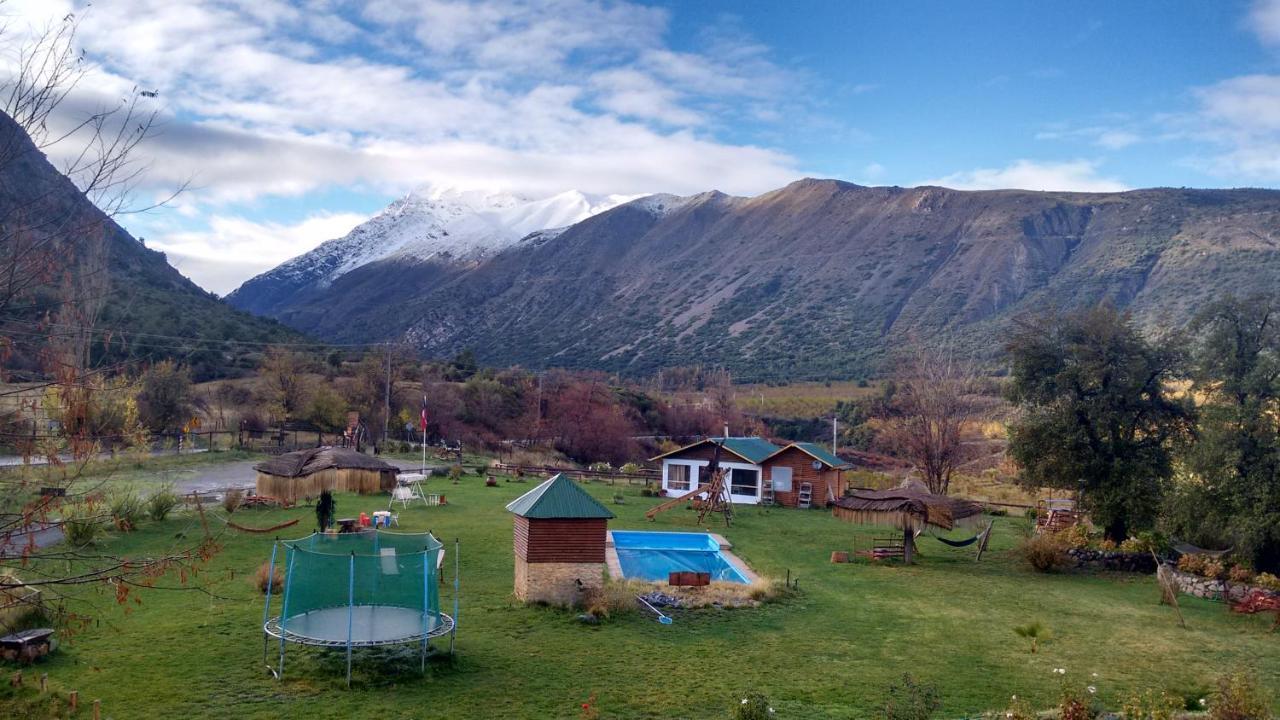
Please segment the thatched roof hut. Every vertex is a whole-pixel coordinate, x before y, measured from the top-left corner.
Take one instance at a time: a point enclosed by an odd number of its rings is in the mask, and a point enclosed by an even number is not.
[[[389,492],[395,487],[398,468],[381,460],[350,449],[325,446],[282,454],[255,466],[257,477],[256,490],[258,494],[294,502],[303,497],[317,497],[322,490],[368,494]]]
[[[833,515],[848,522],[893,527],[903,531],[904,561],[911,562],[915,535],[929,526],[950,530],[958,526],[970,526],[980,521],[984,506],[973,501],[933,494],[917,482],[908,482],[899,487],[886,490],[860,490],[837,500],[833,507]]]

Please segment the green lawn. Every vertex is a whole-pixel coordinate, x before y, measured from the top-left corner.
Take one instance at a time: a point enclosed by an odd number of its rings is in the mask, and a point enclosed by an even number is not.
[[[430,664],[426,678],[417,673],[416,654],[401,666],[369,653],[357,653],[355,686],[344,689],[341,654],[290,646],[284,683],[265,673],[261,630],[262,598],[248,579],[269,554],[272,538],[223,531],[223,549],[196,581],[212,593],[155,589],[126,614],[108,591],[84,593],[82,609],[99,619],[41,668],[57,687],[103,701],[104,715],[117,718],[278,717],[326,718],[574,718],[592,693],[604,718],[722,718],[746,691],[766,692],[781,718],[870,718],[887,685],[908,671],[940,688],[947,718],[1002,708],[1014,692],[1045,708],[1053,704],[1061,681],[1051,670],[1060,666],[1076,679],[1097,672],[1099,692],[1114,705],[1132,688],[1207,688],[1218,673],[1243,662],[1253,663],[1267,686],[1280,686],[1280,651],[1268,618],[1231,616],[1221,604],[1183,598],[1188,630],[1180,630],[1149,577],[1033,574],[1012,553],[1022,520],[999,519],[991,553],[976,565],[969,550],[953,550],[924,537],[918,566],[830,565],[829,553],[881,532],[844,524],[819,511],[742,509],[729,530],[718,527],[741,557],[763,576],[798,576],[799,594],[757,609],[677,611],[670,627],[638,614],[590,627],[577,623],[573,612],[517,605],[511,597],[512,563],[511,518],[502,507],[533,484],[487,487],[473,476],[456,485],[435,478],[430,489],[447,494],[449,506],[401,511],[401,529],[431,529],[452,548],[452,539],[461,539],[462,604],[456,661]],[[157,554],[179,545],[199,528],[190,516],[179,516],[109,540],[113,553]],[[632,488],[591,485],[589,491],[610,503],[615,492],[626,494],[612,528],[695,529],[693,513],[680,509],[647,523],[641,514],[653,501]],[[240,523],[263,527],[294,516],[303,520],[284,536],[302,536],[313,521],[311,508],[245,512],[236,515]],[[1052,629],[1054,638],[1033,656],[1011,628],[1037,619]],[[339,516],[384,507],[381,498],[338,497]]]

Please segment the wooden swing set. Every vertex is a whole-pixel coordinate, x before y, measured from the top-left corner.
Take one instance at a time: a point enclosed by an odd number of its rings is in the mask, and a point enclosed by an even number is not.
[[[733,508],[725,487],[725,470],[720,467],[720,457],[723,441],[715,442],[715,452],[708,468],[711,480],[706,485],[696,483],[695,488],[684,494],[667,500],[651,508],[645,513],[645,517],[652,521],[660,513],[691,501],[698,514],[697,522],[700,526],[708,516],[714,513],[722,514],[726,527],[731,526],[733,515]]]

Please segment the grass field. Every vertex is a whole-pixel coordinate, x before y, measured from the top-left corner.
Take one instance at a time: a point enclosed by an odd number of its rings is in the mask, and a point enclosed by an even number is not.
[[[1091,679],[1114,708],[1127,691],[1150,687],[1192,693],[1207,689],[1218,674],[1247,660],[1271,687],[1280,686],[1280,646],[1267,630],[1271,618],[1232,616],[1219,604],[1184,597],[1188,629],[1179,629],[1170,610],[1159,605],[1153,578],[1134,576],[1037,575],[1024,568],[1012,553],[1024,520],[998,519],[992,552],[977,565],[970,554],[922,537],[922,560],[915,567],[829,564],[830,551],[863,545],[879,531],[844,524],[819,511],[744,509],[724,533],[738,554],[762,575],[798,577],[799,593],[756,609],[677,611],[670,627],[633,613],[592,628],[578,623],[573,612],[515,604],[512,598],[512,520],[502,507],[533,484],[505,484],[490,489],[473,476],[456,485],[436,478],[431,489],[448,496],[449,506],[401,511],[402,530],[432,530],[448,544],[461,540],[462,595],[457,657],[431,663],[425,678],[418,673],[415,652],[401,665],[371,651],[357,653],[353,689],[344,689],[342,653],[290,647],[284,682],[277,682],[263,670],[262,596],[251,584],[252,573],[269,555],[272,538],[220,530],[223,548],[196,581],[209,593],[161,588],[144,592],[141,604],[121,609],[107,587],[81,593],[77,608],[97,619],[37,671],[48,672],[53,686],[102,700],[105,718],[337,718],[577,718],[581,703],[594,694],[601,718],[723,718],[748,690],[767,693],[781,718],[864,718],[872,716],[888,685],[907,671],[940,688],[946,718],[960,718],[1003,707],[1014,692],[1045,708],[1054,703],[1062,681],[1052,668],[1067,668],[1069,678]],[[199,528],[191,516],[182,515],[109,539],[104,551],[152,556],[189,542]],[[678,508],[647,524],[642,515],[653,499],[639,497],[638,488],[587,486],[618,513],[613,528],[695,529],[692,513]],[[302,536],[314,520],[311,507],[277,511],[243,511],[235,516],[240,523],[264,527],[295,516],[303,521],[284,536]],[[1011,628],[1038,619],[1054,636],[1033,656]],[[382,498],[338,497],[339,516],[385,507]],[[622,493],[626,504],[612,505],[614,493]]]

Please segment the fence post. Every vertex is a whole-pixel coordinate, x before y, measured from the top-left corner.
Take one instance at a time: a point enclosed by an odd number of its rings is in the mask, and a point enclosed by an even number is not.
[[[101,700],[95,699],[92,706],[92,714],[93,720],[100,720]]]
[[[77,710],[78,706],[78,691],[73,690],[69,692],[69,702],[70,708],[73,712]]]

